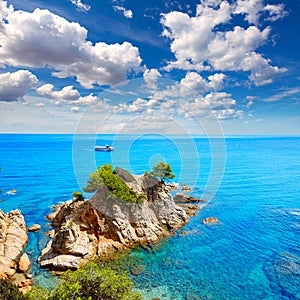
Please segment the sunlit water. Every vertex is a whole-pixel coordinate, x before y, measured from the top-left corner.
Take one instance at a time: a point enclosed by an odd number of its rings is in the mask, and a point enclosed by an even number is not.
[[[134,250],[130,255],[131,260],[136,261],[143,271],[140,275],[132,277],[136,287],[143,295],[143,299],[152,299],[156,297],[162,299],[300,299],[300,194],[299,190],[300,168],[300,137],[242,137],[240,138],[226,138],[226,167],[223,180],[214,197],[182,230],[189,233],[181,236],[180,232],[147,250]],[[165,160],[170,163],[179,182],[194,185],[193,196],[202,197],[212,164],[211,142],[204,138],[189,140],[174,138],[165,139],[161,136],[131,137],[119,137],[115,144],[119,145],[114,153],[95,153],[91,147],[86,148],[86,141],[93,138],[88,136],[77,137],[77,157],[72,157],[73,135],[0,135],[0,164],[2,168],[0,175],[1,202],[0,207],[5,212],[18,208],[24,214],[27,224],[40,223],[44,229],[38,233],[29,233],[29,243],[27,250],[33,262],[32,272],[37,276],[37,280],[47,286],[52,281],[46,279],[52,276],[40,269],[35,261],[48,239],[43,233],[49,229],[45,217],[52,205],[70,199],[73,191],[78,190],[95,166],[108,162],[124,167],[137,174],[141,174],[159,160]],[[201,223],[202,219],[211,216],[217,217],[221,222],[217,225],[206,226]],[[115,136],[98,137],[97,144],[114,143]],[[5,194],[12,189],[18,190],[14,196]],[[122,144],[126,150],[126,156],[121,150]],[[184,149],[185,145],[195,145],[195,149],[189,146]],[[73,159],[77,161],[74,168]]]

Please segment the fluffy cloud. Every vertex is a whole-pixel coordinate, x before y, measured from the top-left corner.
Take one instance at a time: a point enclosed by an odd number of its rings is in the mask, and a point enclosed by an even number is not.
[[[171,86],[167,86],[164,90],[160,90],[154,93],[154,97],[158,99],[163,99],[172,98],[174,99],[183,98],[179,101],[186,101],[186,97],[193,96],[205,95],[209,92],[213,91],[217,91],[222,90],[225,77],[225,75],[221,73],[216,73],[210,76],[206,79],[199,74],[195,72],[187,72],[185,76],[179,82],[175,82],[175,84]]]
[[[51,67],[56,70],[53,75],[62,78],[75,76],[82,86],[88,88],[92,88],[93,84],[108,85],[116,84],[127,79],[127,75],[132,72],[139,70],[141,62],[138,49],[127,42],[120,44],[107,44],[103,42],[99,42],[94,45],[87,40],[87,30],[77,23],[71,22],[46,10],[36,9],[31,13],[20,10],[16,11],[6,6],[6,11],[5,16],[2,16],[0,31],[0,66],[8,65],[15,66],[42,67]]]
[[[157,69],[146,69],[143,75],[143,77],[147,87],[150,89],[157,89],[157,82],[158,78],[163,77]]]
[[[80,108],[78,106],[74,106],[70,108],[70,110],[71,112],[76,113],[80,111]]]
[[[230,94],[223,92],[213,92],[208,94],[204,97],[199,97],[194,100],[195,101],[183,103],[180,108],[179,112],[186,117],[214,117],[219,120],[223,120],[237,118],[243,118],[243,111],[236,108],[236,101],[232,98]]]
[[[200,71],[207,70],[232,71],[243,71],[250,72],[249,79],[253,81],[256,85],[264,85],[270,83],[275,75],[286,71],[286,69],[272,66],[270,60],[265,58],[255,50],[266,43],[270,34],[270,26],[262,30],[256,26],[252,25],[247,28],[236,26],[231,29],[224,31],[220,25],[226,24],[237,14],[245,14],[245,19],[252,23],[256,23],[260,17],[259,13],[269,11],[269,19],[275,20],[284,16],[283,6],[279,5],[271,5],[263,6],[263,2],[259,0],[244,1],[244,0],[236,1],[230,4],[226,1],[203,1],[197,6],[196,17],[191,17],[187,14],[176,11],[163,15],[161,22],[164,27],[163,35],[171,40],[171,51],[175,54],[176,61],[170,62],[166,68],[168,70],[175,68]]]
[[[266,20],[271,21],[276,21],[276,20],[284,18],[287,14],[287,13],[284,9],[284,5],[280,4],[276,5],[270,5],[272,4],[264,5],[264,0],[237,0],[236,5],[234,9],[234,14],[244,14],[245,16],[245,20],[252,24],[258,25],[261,18],[262,17],[264,16]]]
[[[211,90],[218,90],[222,89],[223,85],[223,82],[225,78],[225,75],[221,73],[217,73],[208,77],[208,80],[204,79],[202,76],[195,72],[188,72],[184,78],[180,80],[180,85],[179,89],[181,96],[185,96],[189,95],[194,92],[201,93],[205,93]]]
[[[249,109],[254,103],[254,100],[258,98],[255,96],[246,96],[246,98],[248,101],[247,105],[245,106]]]
[[[8,72],[6,73],[0,74],[0,101],[16,101],[21,100],[24,96],[27,90],[33,89],[38,82],[36,76],[27,70],[19,70],[13,73]]]
[[[147,99],[138,98],[131,102],[126,104],[122,103],[112,108],[114,113],[127,113],[148,116],[167,116],[178,115],[187,118],[199,117],[204,118],[216,118],[219,120],[223,120],[243,117],[243,111],[238,109],[236,101],[232,98],[231,94],[224,92],[219,92],[213,91],[208,93],[204,96],[202,96],[197,93],[196,97],[190,99],[191,93],[189,96],[189,101],[177,94],[177,98],[175,98],[175,93],[168,97],[165,91],[158,92],[165,95],[159,98],[153,96]]]
[[[57,91],[53,91],[54,86],[51,84],[46,84],[36,89],[36,92],[48,98],[53,99],[75,100],[76,100],[80,97],[80,93],[77,90],[73,89],[73,86],[67,86],[62,89],[63,90]]]
[[[157,115],[155,116],[164,115],[171,115],[175,113],[177,104],[176,101],[168,99],[160,99],[153,97],[155,96],[151,96],[147,99],[138,98],[130,103],[122,103],[116,106],[110,107],[114,113],[127,113],[139,115]]]
[[[89,5],[85,4],[82,3],[81,0],[70,0],[72,4],[73,4],[79,9],[85,11],[89,11],[91,7]]]
[[[51,84],[44,84],[44,85],[36,89],[37,93],[50,99],[56,100],[55,105],[63,104],[90,105],[96,104],[99,102],[97,97],[91,94],[84,97],[82,97],[78,91],[72,86],[67,86],[57,91],[53,90],[54,86]]]
[[[125,16],[123,17],[129,18],[127,19],[133,18],[133,13],[131,10],[127,10],[123,7],[121,6],[113,6],[113,7],[115,11],[119,11]]]

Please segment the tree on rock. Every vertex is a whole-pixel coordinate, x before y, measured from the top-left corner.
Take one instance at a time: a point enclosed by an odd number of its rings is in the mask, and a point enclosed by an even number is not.
[[[172,170],[170,166],[170,164],[163,162],[158,162],[157,164],[153,166],[152,171],[151,170],[150,174],[160,179],[160,180],[162,183],[164,179],[172,179],[176,176],[172,173]]]

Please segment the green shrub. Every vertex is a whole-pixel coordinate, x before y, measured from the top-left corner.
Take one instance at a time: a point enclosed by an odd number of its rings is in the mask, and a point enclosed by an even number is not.
[[[73,198],[74,196],[75,200],[81,201],[85,199],[84,198],[81,192],[75,191],[73,193]]]
[[[74,272],[68,271],[65,273],[60,283],[54,291],[49,292],[39,287],[34,289],[28,293],[29,300],[68,300],[72,299],[77,300],[97,300],[101,299],[110,300],[141,300],[141,295],[133,291],[133,284],[126,275],[119,275],[114,271],[110,269],[102,269],[96,264],[91,262]]]
[[[90,175],[90,179],[87,184],[87,187],[82,190],[89,192],[93,192],[100,188],[100,187],[105,186],[111,191],[113,195],[127,202],[132,203],[142,202],[142,197],[139,196],[122,181],[114,172],[110,164],[105,164],[97,169],[96,171]]]
[[[50,300],[51,298],[50,299],[51,292],[40,286],[34,286],[26,295],[28,298],[28,300]]]
[[[3,300],[25,300],[29,299],[27,297],[23,295],[23,293],[18,290],[17,286],[13,284],[9,281],[5,279],[0,279],[0,299]]]

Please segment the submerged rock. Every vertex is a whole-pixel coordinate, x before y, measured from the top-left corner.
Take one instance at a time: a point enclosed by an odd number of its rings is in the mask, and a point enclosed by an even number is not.
[[[283,295],[289,299],[300,299],[300,292],[299,288],[300,284],[300,256],[293,253],[283,252],[279,253],[269,260],[264,266],[263,270],[269,280],[271,284],[272,289],[277,290],[277,292]]]
[[[138,244],[145,245],[153,243],[164,237],[170,235],[170,231],[182,227],[189,219],[185,210],[176,204],[163,183],[151,176],[135,176],[120,168],[116,168],[115,172],[124,183],[134,191],[146,195],[143,203],[128,203],[114,196],[105,186],[101,187],[89,201],[75,201],[58,206],[53,218],[51,218],[54,231],[54,236],[42,253],[38,260],[42,267],[59,270],[76,269],[91,259],[97,256],[103,258],[109,256],[114,252],[129,249]]]

